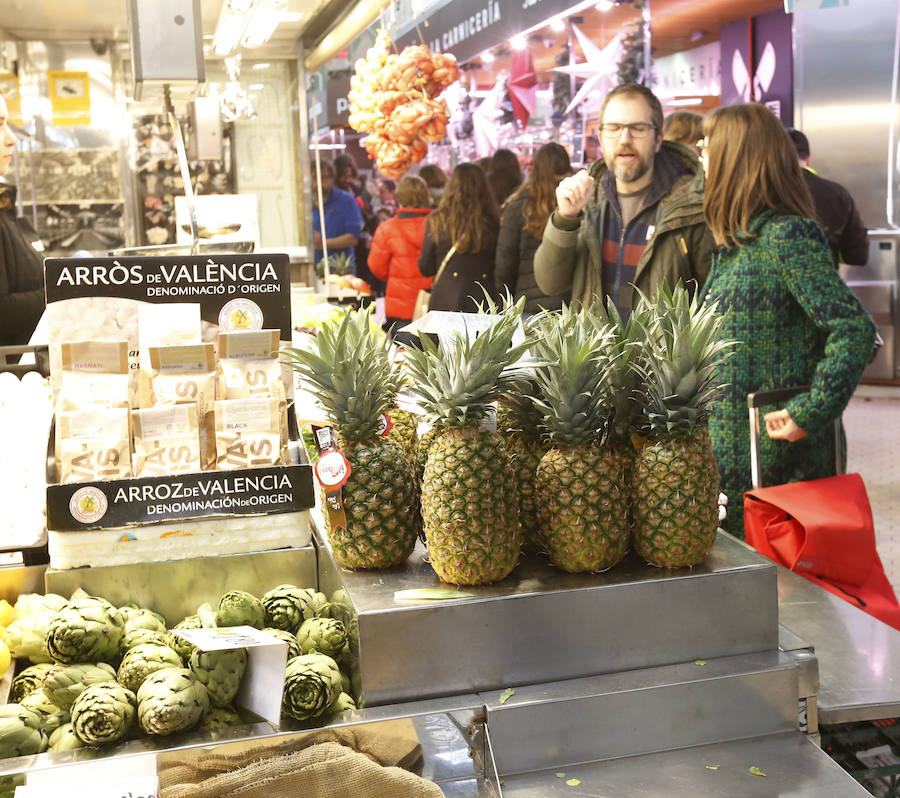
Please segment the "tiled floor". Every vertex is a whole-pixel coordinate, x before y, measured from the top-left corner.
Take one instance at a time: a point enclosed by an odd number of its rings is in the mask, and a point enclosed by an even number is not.
[[[861,385],[843,414],[848,444],[848,472],[858,472],[864,479],[873,513],[878,552],[895,592],[900,598],[900,386],[881,386]]]

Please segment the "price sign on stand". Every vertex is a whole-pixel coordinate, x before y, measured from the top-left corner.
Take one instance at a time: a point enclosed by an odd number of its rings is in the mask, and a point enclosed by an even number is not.
[[[287,643],[249,626],[191,629],[176,629],[172,632],[204,651],[230,650],[242,648],[247,650],[248,657],[247,668],[234,703],[275,724],[279,723],[281,712],[282,689],[272,689],[274,685],[283,685],[288,651]]]

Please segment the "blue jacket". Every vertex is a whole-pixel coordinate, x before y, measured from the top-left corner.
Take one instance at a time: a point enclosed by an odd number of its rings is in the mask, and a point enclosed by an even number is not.
[[[324,239],[334,238],[344,234],[350,233],[358,238],[362,230],[362,215],[354,197],[349,192],[333,187],[324,204],[325,228]],[[318,206],[313,206],[313,230],[321,234],[320,216]],[[347,254],[353,262],[354,256],[354,246],[336,251],[329,248],[329,255]],[[318,248],[315,252],[315,263],[319,262],[323,256],[323,251]]]

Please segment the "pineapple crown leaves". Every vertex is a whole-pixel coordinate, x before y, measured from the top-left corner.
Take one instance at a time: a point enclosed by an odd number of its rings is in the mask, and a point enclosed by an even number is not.
[[[390,406],[394,395],[390,376],[391,366],[387,351],[387,337],[370,323],[370,310],[360,309],[326,321],[316,336],[312,339],[312,349],[289,348],[282,351],[287,363],[298,373],[302,381],[311,389],[330,416],[340,436],[350,443],[363,441],[376,435],[379,427],[379,417]]]
[[[491,402],[508,392],[515,383],[527,376],[518,362],[531,346],[528,338],[518,345],[511,345],[514,335],[519,326],[523,302],[505,306],[498,314],[498,319],[486,330],[472,340],[463,333],[452,331],[445,337],[440,348],[427,336],[421,336],[422,349],[409,349],[406,354],[413,381],[410,391],[417,396],[423,408],[426,420],[438,429],[454,428],[478,425],[488,413]]]
[[[539,427],[543,420],[544,414],[536,405],[534,400],[539,394],[539,385],[535,379],[523,377],[512,382],[505,393],[499,398],[498,417],[498,429],[502,427],[504,431],[521,433],[527,436],[536,438],[540,437]]]
[[[542,314],[536,325],[539,333],[533,348],[535,354],[543,363],[534,370],[541,396],[534,398],[535,406],[544,413],[543,429],[555,443],[566,445],[583,445],[592,443],[606,424],[610,413],[607,380],[617,358],[607,345],[611,337],[611,330],[590,310],[578,310],[566,305],[558,312]]]
[[[672,437],[689,436],[696,427],[707,422],[710,406],[723,386],[716,377],[720,365],[732,354],[736,342],[723,337],[724,318],[720,315],[716,304],[700,305],[698,297],[691,298],[680,282],[672,289],[662,285],[654,301],[642,295],[639,304],[651,312],[642,311],[639,319],[645,335],[639,355],[631,366],[643,383],[639,396],[643,417],[640,425],[645,432]]]

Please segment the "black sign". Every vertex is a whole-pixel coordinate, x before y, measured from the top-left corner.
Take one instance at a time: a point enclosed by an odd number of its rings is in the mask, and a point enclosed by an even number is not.
[[[47,487],[47,525],[53,531],[75,531],[124,527],[188,519],[285,513],[307,509],[314,505],[311,465],[303,464],[237,470],[188,473],[177,475],[51,485]]]
[[[45,264],[46,300],[48,305],[54,302],[82,297],[118,297],[153,303],[198,303],[202,319],[226,331],[249,329],[280,329],[282,340],[291,340],[289,258],[287,254],[258,255],[213,254],[198,256],[176,256],[46,259]]]
[[[350,90],[350,84],[351,70],[332,71],[328,74],[326,94],[327,102],[327,119],[329,127],[341,127],[347,124],[349,119],[349,101],[347,97]]]
[[[479,0],[467,2],[449,2],[427,15],[427,24],[417,16],[413,25],[395,38],[395,44],[400,48],[423,41],[434,52],[453,53],[459,62],[464,62],[514,36],[543,23],[573,7],[573,0]]]

